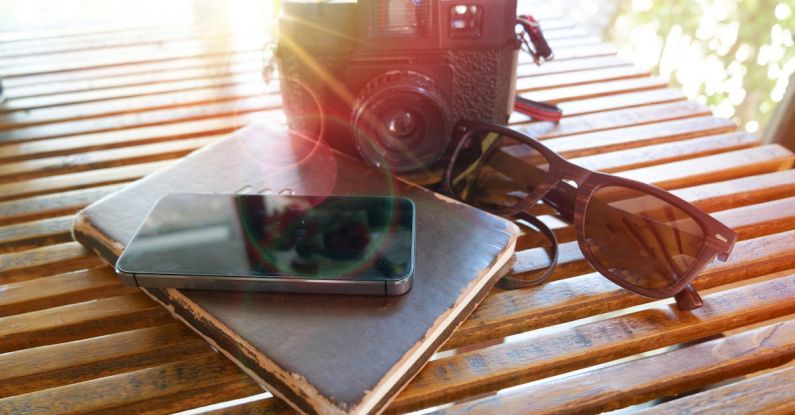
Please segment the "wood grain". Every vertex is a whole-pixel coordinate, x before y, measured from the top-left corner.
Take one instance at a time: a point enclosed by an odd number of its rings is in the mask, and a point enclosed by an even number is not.
[[[497,410],[500,414],[551,413],[594,413],[616,409],[660,396],[672,395],[697,388],[720,380],[779,365],[795,358],[795,324],[788,322],[764,327],[726,338],[714,340],[660,355],[570,376],[495,397],[454,406],[440,411],[441,414],[487,414]],[[745,407],[735,407],[745,413]]]
[[[0,162],[12,162],[31,159],[78,153],[97,150],[156,143],[167,141],[231,133],[238,128],[257,119],[268,117],[269,112],[253,112],[235,117],[183,122],[174,124],[160,125],[121,130],[93,133],[29,142],[16,143],[0,147]]]
[[[551,17],[542,2],[520,1],[519,8],[541,15],[545,33],[558,57],[538,67],[524,55],[518,68],[518,88],[528,98],[558,101],[565,114],[560,124],[533,121],[521,113],[510,115],[513,126],[539,138],[580,165],[660,184],[736,229],[740,239],[728,262],[710,264],[694,282],[705,297],[705,307],[691,315],[627,292],[591,270],[574,244],[574,230],[541,204],[533,208],[563,241],[561,267],[544,286],[514,291],[494,290],[442,349],[470,348],[465,354],[440,353],[389,411],[449,402],[578,369],[586,371],[479,400],[458,403],[442,412],[492,413],[597,412],[682,393],[783,363],[795,356],[792,321],[771,325],[770,321],[792,317],[795,258],[795,177],[792,154],[776,146],[757,147],[759,140],[728,121],[710,116],[710,111],[616,54],[616,49],[565,18]],[[228,37],[190,23],[153,21],[146,26],[49,31],[29,34],[0,33],[0,70],[8,99],[0,111],[0,290],[0,413],[168,413],[261,393],[261,389],[135,289],[121,286],[113,271],[70,239],[72,213],[196,148],[253,121],[279,118],[278,85],[271,85],[270,96],[258,96],[262,42],[258,34],[244,34],[236,46],[225,45]],[[787,368],[653,407],[646,413],[780,413],[791,412],[793,369]],[[282,401],[271,397],[210,412],[214,414],[293,413]],[[517,272],[527,272],[548,260],[531,233],[520,238]],[[700,341],[730,330],[728,337],[602,368],[588,369],[594,365],[668,345]],[[508,335],[519,335],[506,344],[481,348]]]
[[[84,172],[66,174],[54,177],[42,178],[4,184],[0,184],[0,202],[45,194],[120,183],[134,180],[168,165],[171,161],[155,161],[157,162],[144,163],[127,166],[100,169]]]
[[[189,356],[208,354],[211,348],[188,328],[175,322],[162,326],[133,330],[63,343],[20,350],[0,355],[0,398],[36,391],[136,370],[142,368],[165,364]]]
[[[563,118],[566,119],[578,115],[583,115],[612,110],[623,109],[685,100],[684,95],[679,91],[674,89],[666,88],[620,94],[581,100],[568,102],[559,104],[559,108],[563,111]],[[530,117],[526,115],[515,111],[511,114],[509,122],[510,125],[527,123],[531,121]]]
[[[71,241],[71,230],[73,218],[68,216],[57,217],[20,224],[7,226],[0,226],[0,254],[34,248],[37,246],[49,245]]]
[[[759,144],[761,140],[753,134],[742,132],[733,132],[703,137],[677,141],[603,153],[568,159],[574,163],[588,169],[610,173],[676,161],[751,147]]]
[[[218,103],[210,101],[204,104],[148,111],[144,114],[134,112],[110,117],[79,120],[34,126],[22,127],[0,132],[0,144],[16,142],[26,142],[51,138],[82,135],[83,134],[118,130],[148,126],[159,125],[212,118],[233,117],[252,112],[256,112],[274,108],[273,98],[267,97],[246,97],[240,98],[229,96],[224,100]]]
[[[555,60],[547,62],[540,66],[530,65],[522,65],[517,68],[517,76],[520,78],[577,72],[578,71],[627,66],[632,66],[632,62],[626,59],[615,56],[598,56],[600,57],[585,58],[560,61]],[[574,40],[577,41],[582,37],[575,37]]]
[[[115,184],[72,191],[61,192],[57,194],[32,197],[12,201],[0,202],[0,226],[73,213],[104,196],[120,189],[123,185]]]
[[[543,144],[566,158],[580,157],[600,153],[680,140],[706,135],[733,131],[736,127],[734,123],[729,120],[708,116],[661,122],[639,126],[621,128],[582,134],[570,135],[558,138],[546,139]]]
[[[4,86],[8,86],[10,97],[21,97],[46,95],[115,87],[140,83],[144,83],[190,78],[190,72],[180,74],[180,71],[211,71],[215,68],[251,61],[261,60],[261,51],[249,51],[247,52],[235,52],[169,61],[156,61],[137,64],[97,68],[85,68],[79,71],[55,73],[5,79]],[[174,74],[170,78],[168,74]]]
[[[666,415],[671,414],[688,415],[708,412],[730,415],[751,413],[756,414],[778,414],[795,412],[795,388],[790,384],[795,377],[795,367],[789,367],[781,369],[755,377],[674,400],[636,413],[646,415]]]
[[[658,307],[546,334],[540,334],[520,340],[429,362],[423,370],[395,401],[390,408],[391,412],[406,411],[479,394],[581,368],[673,344],[700,339],[727,329],[762,321],[795,312],[795,304],[790,300],[795,293],[795,274],[790,272],[762,282],[705,296],[705,307],[691,312],[682,312],[673,307]],[[776,349],[777,363],[795,357],[795,340],[783,330],[781,339],[788,339],[786,352]],[[613,377],[592,376],[587,378],[592,382],[602,379],[617,379]],[[519,402],[537,402],[526,397]],[[605,386],[612,383],[599,381]]]
[[[608,111],[569,117],[564,117],[559,123],[541,122],[535,122],[528,124],[523,124],[512,126],[517,130],[531,136],[542,140],[570,135],[627,127],[698,116],[709,115],[709,110],[704,106],[696,102],[688,101],[686,102],[676,102]]]
[[[615,173],[619,176],[629,178],[643,182],[653,181],[658,186],[667,189],[672,189],[717,181],[756,175],[773,171],[791,169],[795,158],[792,152],[781,146],[773,144],[745,150],[741,150],[674,162],[661,166],[653,166]],[[664,169],[668,172],[674,172],[664,180],[658,180],[657,175]]]
[[[649,76],[650,71],[631,66],[625,67],[614,67],[603,69],[595,69],[578,71],[573,73],[538,75],[531,77],[519,78],[516,85],[517,91],[528,92],[552,88],[567,87],[590,83],[612,81],[633,78],[645,77]]]
[[[7,283],[0,286],[3,295],[0,299],[0,317],[8,316],[101,298],[138,293],[137,288],[122,286],[113,269],[104,265],[98,267],[13,283]]]
[[[256,61],[232,66],[221,66],[213,72],[204,70],[199,77],[183,71],[177,75],[183,75],[167,81],[149,83],[132,80],[132,85],[125,85],[116,87],[94,88],[80,91],[22,97],[8,97],[8,101],[0,109],[0,113],[6,113],[14,111],[40,109],[58,106],[62,107],[85,103],[170,93],[171,94],[183,91],[226,86],[253,82],[261,79],[261,63]]]
[[[0,318],[0,352],[6,352],[102,335],[127,330],[157,325],[172,321],[167,311],[140,293],[130,295],[98,299],[81,303],[72,304]]]
[[[41,177],[92,170],[123,166],[133,164],[175,159],[184,156],[205,145],[224,136],[210,136],[199,138],[187,139],[114,149],[102,150],[71,155],[57,156],[0,165],[0,183],[13,182]]]
[[[231,83],[194,90],[185,90],[174,93],[169,93],[164,97],[157,94],[104,100],[99,102],[89,102],[64,106],[60,106],[32,109],[22,112],[16,112],[0,115],[0,131],[24,128],[34,126],[118,115],[126,115],[175,108],[185,108],[205,104],[215,104],[230,101],[237,101],[247,98],[260,98],[266,102],[266,108],[277,108],[281,102],[281,97],[277,95],[268,95],[266,87],[259,80],[246,83]],[[258,75],[248,78],[258,79]]]
[[[59,244],[40,247],[19,252],[0,254],[0,283],[10,283],[96,266],[102,264],[101,260],[89,250],[76,242],[67,242]]]
[[[539,90],[531,92],[521,93],[520,95],[532,100],[554,103],[558,103],[580,99],[592,98],[617,93],[646,90],[666,87],[667,83],[659,78],[645,77],[604,82]]]
[[[102,411],[109,413],[144,413],[148,411],[172,412],[216,402],[219,395],[229,399],[242,397],[261,392],[260,388],[224,358],[216,353],[208,352],[190,358],[158,366],[25,394],[0,399],[0,412],[34,414],[67,413],[96,413]]]
[[[588,267],[581,259],[581,253],[577,251],[569,258],[577,258],[583,268],[572,272],[565,270],[557,272],[552,277],[553,281],[537,287],[511,291],[495,290],[485,299],[483,303],[447,342],[443,348],[453,348],[553,325],[624,308],[651,301],[622,289]],[[738,242],[726,263],[711,262],[694,281],[696,288],[705,289],[736,282],[764,274],[795,267],[795,230]]]

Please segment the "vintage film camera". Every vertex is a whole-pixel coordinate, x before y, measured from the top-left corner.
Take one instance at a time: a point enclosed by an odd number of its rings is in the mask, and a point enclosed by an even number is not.
[[[516,65],[520,42],[516,32],[516,0],[401,0],[327,1],[285,0],[280,18],[280,35],[276,56],[280,72],[280,87],[290,128],[315,137],[320,137],[336,148],[355,155],[378,167],[398,173],[430,169],[441,160],[454,144],[449,141],[455,121],[463,118],[505,124],[513,107]]]

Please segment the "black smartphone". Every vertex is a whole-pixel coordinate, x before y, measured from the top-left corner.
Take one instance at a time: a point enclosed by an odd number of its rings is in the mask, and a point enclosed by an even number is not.
[[[167,195],[157,202],[118,260],[115,269],[125,284],[144,287],[222,290],[391,295],[405,294],[411,287],[415,257],[415,206],[411,200],[402,197],[350,196],[292,196],[248,194],[186,194]]]

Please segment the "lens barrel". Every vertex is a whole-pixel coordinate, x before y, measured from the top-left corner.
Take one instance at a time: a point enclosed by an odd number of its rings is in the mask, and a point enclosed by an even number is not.
[[[450,112],[446,101],[438,92],[432,79],[424,75],[410,71],[396,71],[383,74],[370,81],[362,90],[353,107],[353,131],[356,148],[364,160],[378,167],[399,173],[412,171],[431,166],[438,161],[447,149],[452,127]]]

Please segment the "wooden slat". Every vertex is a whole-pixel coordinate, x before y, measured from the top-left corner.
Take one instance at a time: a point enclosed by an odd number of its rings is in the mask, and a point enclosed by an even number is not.
[[[581,37],[592,33],[588,30],[580,25],[571,25],[570,27],[558,28],[551,30],[544,26],[543,30],[544,30],[545,37],[548,40],[553,39],[565,39]],[[554,60],[551,62],[555,62]]]
[[[9,97],[0,109],[0,114],[23,110],[41,109],[58,106],[63,106],[118,99],[161,94],[172,94],[182,91],[221,87],[252,82],[261,80],[261,62],[250,62],[245,65],[237,65],[233,67],[223,67],[214,75],[205,70],[201,76],[176,79],[167,82],[147,83],[139,83],[117,87],[67,93],[42,95],[24,98]],[[62,109],[55,114],[62,114],[66,111]],[[75,109],[79,111],[79,106]]]
[[[203,412],[204,415],[292,415],[296,413],[294,410],[281,400],[274,398],[270,398],[251,402],[240,403],[221,408]]]
[[[102,132],[173,123],[223,117],[234,117],[242,114],[261,111],[274,108],[273,98],[268,96],[239,99],[232,98],[227,102],[213,103],[150,111],[143,113],[133,113],[109,117],[89,119],[26,127],[0,132],[0,144],[18,142],[26,142],[58,137],[75,136],[89,133]]]
[[[45,54],[9,56],[3,58],[0,62],[0,72],[8,73],[10,77],[19,76],[24,73],[55,72],[77,70],[87,67],[106,66],[115,66],[129,62],[136,62],[160,58],[165,60],[170,59],[174,56],[182,56],[187,53],[199,53],[213,51],[235,49],[250,49],[263,44],[265,40],[265,33],[250,32],[236,33],[225,33],[206,38],[190,38],[162,43],[155,50],[148,44],[134,44],[106,50],[101,48],[92,48],[68,51],[59,51]]]
[[[142,293],[137,293],[132,295],[104,298],[0,318],[0,353],[98,336],[111,333],[163,324],[167,322],[173,321],[168,312]]]
[[[210,39],[220,34],[210,31],[205,31],[190,25],[176,25],[148,31],[127,33],[108,33],[101,36],[92,36],[88,38],[74,37],[62,37],[50,38],[45,41],[40,39],[29,41],[18,41],[11,43],[0,43],[0,58],[42,55],[90,50],[107,49],[140,45],[146,45],[150,47],[176,40],[199,39]]]
[[[691,117],[709,115],[709,109],[703,105],[693,101],[686,101],[614,110],[569,117],[564,117],[559,123],[543,122],[537,122],[516,125],[512,127],[526,134],[541,139],[547,139],[577,134],[620,128]]]
[[[257,386],[225,358],[216,353],[205,353],[188,359],[136,371],[10,397],[0,400],[0,413],[44,414],[59,413],[121,413],[172,412],[217,402],[224,399],[232,399],[251,395],[262,391]]]
[[[700,339],[729,329],[762,321],[795,312],[795,302],[790,300],[795,293],[795,275],[790,271],[782,275],[774,275],[762,282],[705,296],[705,307],[689,312],[678,311],[674,306],[653,308],[546,334],[539,334],[520,340],[429,362],[422,371],[399,396],[390,408],[390,412],[404,411],[446,402],[558,374],[673,344]],[[795,337],[789,335],[791,345],[778,362],[795,356]],[[614,382],[616,378],[600,376],[589,378],[610,385],[603,379],[610,379]]]
[[[41,310],[106,297],[116,296],[136,293],[138,288],[122,286],[112,267],[104,266],[13,283],[5,283],[0,286],[3,295],[0,299],[0,316],[7,316]]]
[[[227,134],[246,124],[256,120],[274,116],[274,112],[254,112],[234,117],[218,118],[172,124],[152,126],[106,132],[85,134],[77,136],[58,138],[0,146],[0,162],[10,162],[36,158],[79,153],[96,150],[126,147],[181,139],[201,137],[212,135]]]
[[[532,100],[556,103],[591,98],[618,93],[625,92],[645,90],[665,87],[667,83],[659,78],[651,77],[641,77],[622,80],[612,81],[595,84],[589,84],[547,89],[521,93],[520,95]]]
[[[603,153],[568,159],[574,163],[585,168],[609,173],[670,162],[717,153],[745,148],[757,145],[761,142],[760,138],[752,134],[741,132],[728,133],[665,143]]]
[[[188,328],[178,323],[172,323],[162,326],[133,330],[80,340],[16,351],[0,355],[0,398],[41,390],[116,374],[168,363],[189,356],[208,354],[211,348]]]
[[[251,97],[260,97],[270,103],[270,107],[274,108],[280,105],[281,99],[280,95],[266,95],[267,89],[261,80],[256,80],[252,82],[224,84],[201,89],[180,91],[176,93],[169,92],[165,98],[159,94],[112,99],[103,101],[35,109],[23,112],[14,112],[0,116],[0,130],[9,130],[38,125],[42,125],[69,121],[112,116],[174,108],[180,108],[204,104],[238,100]],[[259,76],[251,76],[252,80]]]
[[[657,104],[670,103],[676,101],[685,101],[685,96],[679,91],[668,88],[634,92],[561,103],[559,106],[563,112],[564,119],[579,115],[591,114],[599,112],[623,109]],[[514,111],[510,117],[509,124],[524,124],[530,122],[531,118],[524,114]]]
[[[248,51],[246,52],[232,52],[168,61],[157,61],[128,65],[98,68],[86,68],[80,71],[45,74],[8,79],[4,80],[4,87],[8,85],[10,97],[18,96],[41,95],[124,85],[133,79],[132,83],[143,83],[155,81],[160,78],[151,78],[155,72],[166,74],[174,73],[181,70],[206,70],[206,68],[221,67],[247,61],[261,61],[261,51]],[[51,83],[53,86],[44,86]]]
[[[713,213],[712,216],[733,229],[741,239],[788,230],[795,226],[795,196],[763,203],[741,207]]]
[[[644,125],[580,134],[545,140],[543,144],[566,158],[580,157],[612,151],[668,142],[701,136],[733,131],[737,127],[732,121],[710,116],[696,117]],[[520,153],[515,154],[521,157]]]
[[[725,415],[753,414],[757,415],[795,413],[795,390],[792,386],[792,382],[795,377],[795,367],[791,366],[755,377],[674,400],[636,413],[646,415],[686,415],[706,413],[717,413]]]
[[[21,281],[34,278],[96,266],[102,264],[101,260],[89,250],[76,242],[68,242],[59,244],[35,248],[26,251],[0,254],[0,283],[8,283]]]
[[[555,60],[547,62],[540,66],[532,65],[522,65],[518,67],[517,73],[518,77],[522,78],[547,75],[577,72],[578,71],[627,66],[632,66],[632,61],[615,56],[610,55],[597,57],[558,61]]]
[[[102,186],[72,191],[63,192],[52,195],[39,196],[7,202],[0,202],[0,226],[73,213],[96,200],[122,188],[124,184],[113,184],[115,185]]]
[[[135,53],[120,54],[100,53],[78,53],[72,54],[72,60],[59,60],[46,62],[18,59],[19,63],[10,62],[0,66],[0,73],[9,78],[59,72],[78,71],[88,68],[107,67],[139,63],[190,58],[201,56],[227,53],[231,51],[240,52],[246,51],[261,50],[264,39],[260,36],[244,36],[240,38],[218,39],[207,44],[192,40],[188,45],[172,45],[168,48]]]
[[[0,44],[12,48],[20,47],[24,48],[32,44],[44,43],[49,44],[55,42],[56,44],[61,41],[71,42],[76,41],[91,41],[97,38],[119,36],[124,38],[150,32],[158,33],[163,29],[184,23],[169,21],[168,23],[164,22],[143,24],[139,23],[121,27],[117,24],[97,25],[75,28],[65,28],[42,30],[5,32],[0,35]]]
[[[123,91],[127,90],[129,96],[140,94],[139,87],[151,88],[157,85],[170,82],[210,78],[252,71],[256,68],[261,71],[261,60],[258,54],[233,55],[230,61],[206,62],[201,66],[166,70],[161,67],[155,71],[118,75],[118,76],[83,79],[66,82],[60,81],[39,83],[14,87],[9,87],[4,90],[8,99],[6,105],[20,105],[20,101],[30,108],[40,106],[43,100],[62,104],[68,102],[84,102],[87,97],[93,99],[106,99],[110,96],[125,96]]]
[[[663,354],[566,377],[493,397],[461,404],[441,410],[440,414],[486,414],[498,412],[502,414],[543,414],[576,412],[581,413],[594,413],[612,410],[648,400],[658,396],[672,395],[697,388],[720,380],[779,365],[795,358],[795,324],[787,322],[764,327],[729,337],[722,338]],[[756,413],[743,406],[733,408],[743,413]],[[787,379],[787,384],[791,385],[791,379]],[[742,398],[736,397],[737,401],[742,402]],[[655,318],[666,318],[662,315]]]
[[[68,216],[43,219],[38,221],[21,224],[0,227],[0,254],[27,249],[33,248],[37,246],[67,242],[71,240],[71,230],[73,218]]]
[[[184,156],[197,149],[211,142],[227,136],[223,135],[172,141],[130,147],[88,152],[72,155],[58,156],[14,163],[0,164],[0,183],[13,182],[47,176],[51,176],[97,169],[116,167],[138,163],[175,159]]]
[[[169,165],[172,161],[158,161],[155,162],[75,173],[67,174],[49,178],[42,178],[5,184],[0,184],[0,201],[4,201],[43,194],[72,190],[81,188],[105,185],[126,182],[138,178]]]
[[[699,184],[753,175],[792,168],[795,157],[792,152],[781,146],[774,144],[692,159],[615,173],[616,175],[644,182],[652,182],[663,188],[672,189]],[[658,179],[663,169],[670,174],[663,180]]]
[[[564,49],[559,49],[555,51],[555,60],[559,61],[588,58],[593,57],[615,55],[617,50],[614,46],[606,43],[602,43],[595,45],[584,45],[577,47],[572,47]],[[534,64],[532,59],[529,54],[523,53],[519,55],[519,64]]]
[[[679,197],[689,201],[701,209],[709,212],[752,204],[790,196],[795,194],[795,170],[787,170],[776,172],[754,176],[744,177],[714,184],[706,184],[674,190],[671,192]]]
[[[651,301],[622,289],[588,267],[581,259],[581,253],[576,251],[579,268],[567,273],[565,268],[552,277],[552,281],[536,287],[512,291],[494,290],[450,338],[443,348],[447,349],[503,337],[522,332],[621,309]],[[739,281],[752,277],[795,267],[795,230],[764,236],[737,243],[728,261],[724,263],[714,262],[708,265],[694,281],[696,288],[705,289]],[[573,274],[579,276],[562,279]]]
[[[617,109],[651,105],[676,101],[684,101],[686,98],[681,91],[671,88],[666,88],[624,93],[618,93],[600,97],[566,102],[558,104],[559,108],[563,111],[563,116],[580,115]],[[597,108],[592,107],[595,102],[599,102],[601,107]]]
[[[648,77],[650,71],[631,66],[625,67],[612,67],[604,69],[596,69],[579,71],[572,73],[554,74],[521,78],[517,79],[516,87],[517,91],[528,92],[553,88],[565,87],[597,82],[604,82],[624,79],[644,77]]]

